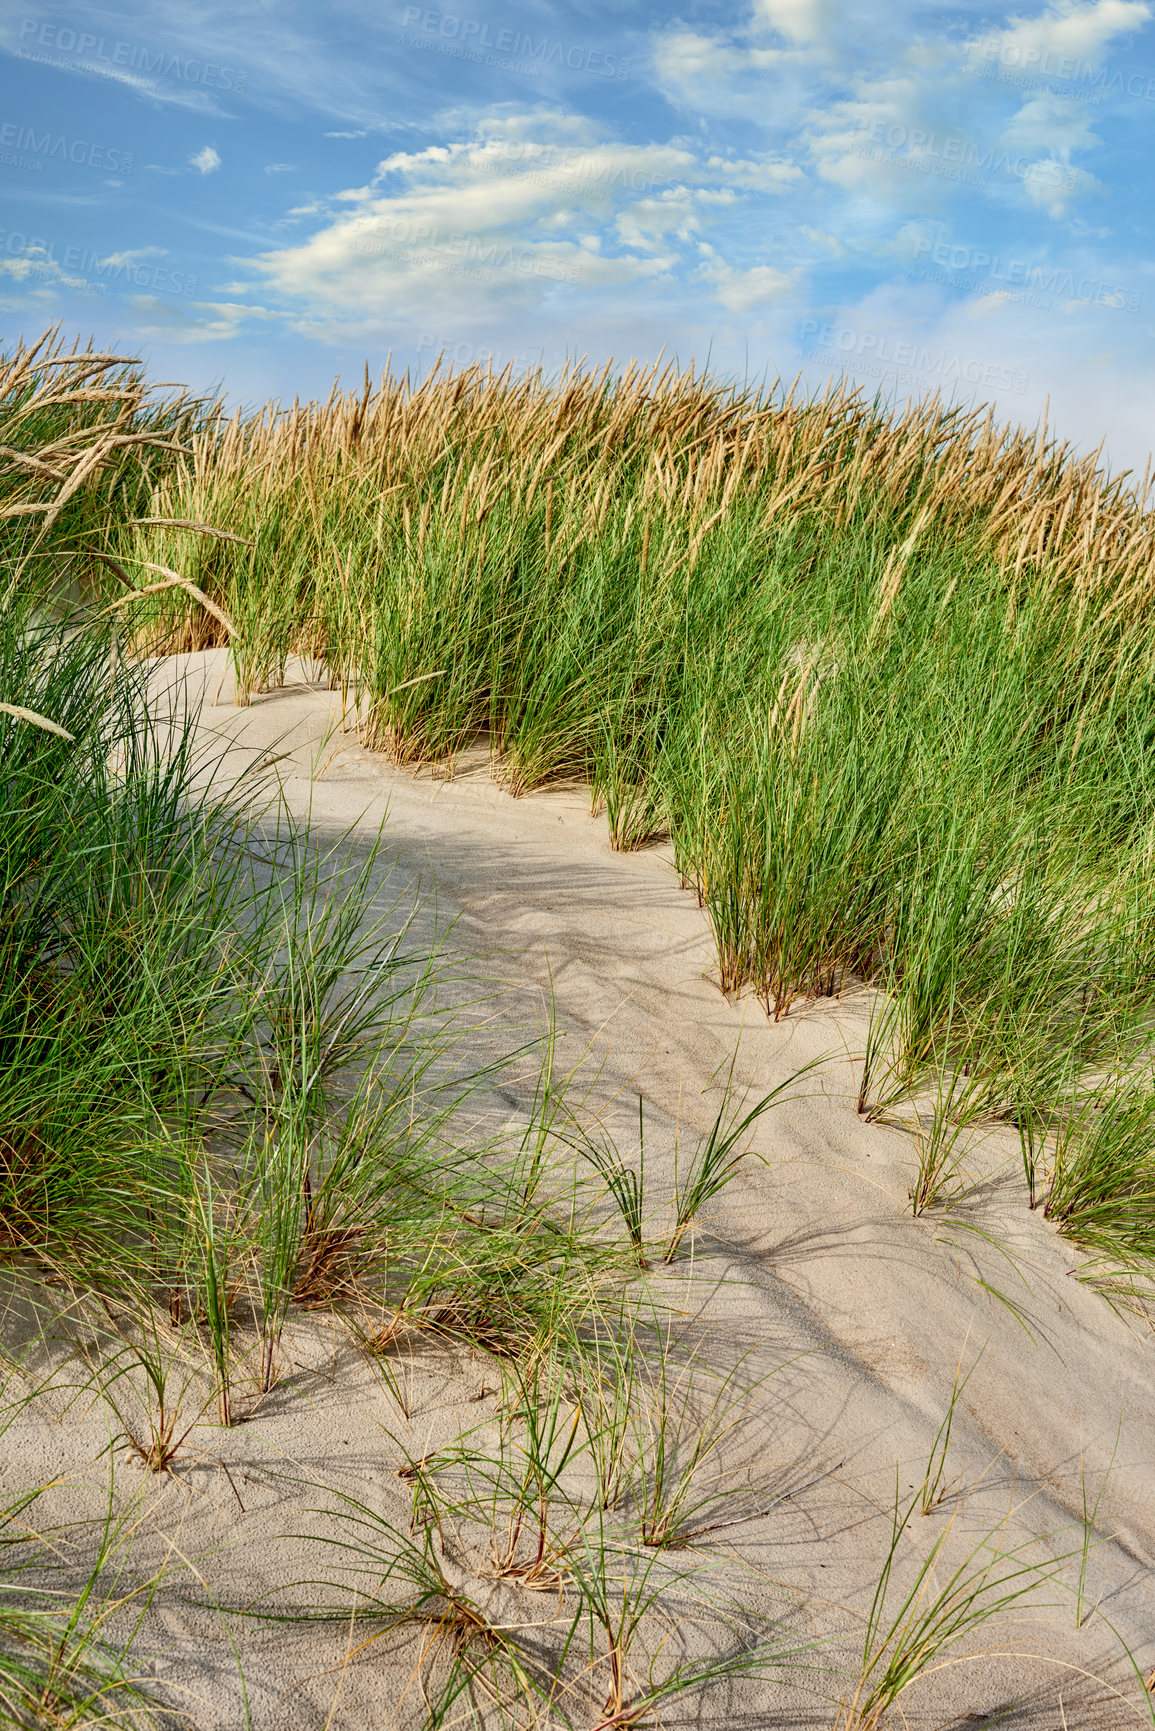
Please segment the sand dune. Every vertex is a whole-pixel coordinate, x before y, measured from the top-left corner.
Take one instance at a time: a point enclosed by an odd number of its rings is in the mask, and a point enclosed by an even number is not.
[[[205,697],[200,737],[234,767],[275,757],[286,805],[320,839],[385,830],[391,894],[420,884],[423,921],[461,961],[460,998],[476,995],[465,974],[491,981],[485,1012],[474,1010],[477,1051],[510,1049],[541,1025],[552,994],[563,1067],[579,1066],[590,1102],[632,1147],[639,1094],[645,1100],[647,1193],[659,1216],[673,1179],[673,1141],[709,1127],[734,1050],[737,1082],[759,1092],[821,1055],[828,1060],[752,1132],[756,1152],[698,1229],[693,1254],[652,1279],[707,1361],[764,1378],[717,1459],[734,1489],[733,1520],[706,1547],[721,1589],[781,1619],[784,1641],[825,1641],[782,1681],[735,1684],[666,1710],[664,1722],[828,1727],[887,1545],[896,1487],[904,1500],[920,1483],[959,1368],[971,1370],[952,1430],[943,1502],[909,1529],[902,1566],[908,1573],[952,1517],[951,1558],[1007,1522],[1007,1545],[1035,1540],[1034,1562],[1081,1549],[1084,1481],[1093,1500],[1107,1471],[1085,1589],[1101,1613],[1076,1628],[1077,1560],[1057,1586],[978,1632],[968,1651],[986,1654],[936,1672],[902,1698],[910,1726],[1105,1727],[1142,1723],[1139,1685],[1106,1618],[1146,1668],[1155,1662],[1155,1360],[1146,1324],[1079,1280],[1081,1256],[1027,1209],[1016,1138],[996,1129],[967,1155],[968,1195],[915,1220],[906,1199],[915,1164],[910,1134],[861,1121],[853,1107],[869,1009],[866,993],[799,1006],[775,1026],[755,1001],[728,1001],[714,982],[708,922],[661,848],[616,855],[580,787],[511,798],[494,783],[482,749],[449,781],[397,770],[341,732],[336,695],[302,681],[236,709],[220,651],[166,663],[158,680],[185,679],[190,702]],[[289,1331],[294,1374],[246,1424],[226,1432],[202,1422],[177,1479],[149,1485],[131,1463],[117,1468],[120,1491],[142,1495],[141,1555],[178,1547],[202,1576],[158,1597],[151,1649],[169,1648],[157,1668],[198,1727],[242,1724],[237,1666],[215,1616],[185,1599],[236,1607],[288,1582],[342,1572],[323,1487],[348,1491],[402,1524],[410,1517],[399,1446],[429,1448],[491,1418],[494,1377],[464,1349],[426,1349],[405,1362],[410,1420],[331,1320],[302,1316]],[[420,1718],[412,1688],[413,1636],[392,1635],[342,1665],[363,1631],[231,1619],[255,1726],[393,1726]],[[67,1473],[49,1501],[54,1518],[91,1510],[99,1500],[107,1421],[94,1409],[57,1423],[45,1402],[8,1434],[5,1479]],[[503,1617],[532,1623],[550,1615],[549,1598],[504,1587]],[[479,1099],[478,1111],[501,1123],[520,1105],[508,1088]],[[687,1622],[677,1639],[708,1644],[710,1628]]]

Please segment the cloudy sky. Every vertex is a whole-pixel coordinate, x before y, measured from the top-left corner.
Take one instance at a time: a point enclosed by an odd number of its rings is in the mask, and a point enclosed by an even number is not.
[[[385,362],[424,372],[443,349],[456,360],[524,364],[669,355],[741,380],[853,378],[900,401],[935,389],[1034,425],[1049,398],[1052,424],[1087,450],[1103,441],[1113,467],[1142,466],[1155,440],[1155,260],[1151,166],[1155,129],[1155,0],[1059,0],[1006,11],[920,5],[917,0],[689,0],[688,4],[463,0],[455,11],[373,0],[241,0],[42,5],[13,0],[0,23],[0,328],[6,341],[52,323],[147,356],[157,377],[225,388],[237,402],[326,392],[335,372],[349,385]]]

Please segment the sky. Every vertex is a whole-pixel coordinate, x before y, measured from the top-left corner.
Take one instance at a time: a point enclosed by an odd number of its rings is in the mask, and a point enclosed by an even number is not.
[[[234,405],[327,394],[335,375],[349,388],[386,365],[423,377],[438,360],[523,367],[668,358],[759,388],[800,375],[809,389],[842,375],[900,405],[934,391],[1033,427],[1040,421],[1112,467],[1142,470],[1155,440],[1155,0],[1060,0],[1013,10],[919,5],[918,0],[735,0],[735,4],[462,0],[457,11],[388,1],[164,0],[98,6],[9,0],[0,17],[0,331],[4,344],[52,325],[146,359],[152,377],[225,392]]]

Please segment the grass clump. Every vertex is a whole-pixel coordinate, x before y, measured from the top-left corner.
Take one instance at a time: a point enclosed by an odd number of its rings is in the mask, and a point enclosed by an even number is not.
[[[885,997],[862,1077],[861,1110],[876,1117],[933,1084],[947,1104],[924,1144],[916,1209],[951,1191],[957,1077],[966,1080],[966,1114],[1012,1121],[1054,1105],[1064,1077],[1120,1073],[1148,1048],[1155,781],[1151,777],[1153,621],[1144,577],[1153,527],[1147,492],[1048,436],[929,399],[898,412],[837,386],[817,397],[735,390],[670,366],[659,372],[435,373],[420,386],[390,376],[361,393],[225,421],[204,410],[185,451],[170,453],[144,508],[119,518],[105,545],[132,580],[162,566],[196,585],[144,594],[126,614],[137,641],[168,650],[228,642],[242,696],[279,680],[292,653],[324,664],[375,748],[449,772],[466,746],[487,740],[497,776],[516,794],[564,777],[584,777],[620,848],[665,835],[710,919],[723,989],[754,992],[777,1020],[799,1000],[867,982]]]
[[[451,1341],[499,1366],[510,1416],[497,1452],[451,1450],[469,1485],[461,1519],[486,1528],[494,1580],[546,1595],[580,1580],[567,1468],[588,1446],[585,1409],[571,1395],[605,1372],[603,1316],[628,1314],[639,1245],[589,1225],[598,1198],[558,1167],[576,1118],[548,1034],[521,1130],[478,1141],[462,1112],[493,1065],[471,1069],[441,996],[447,969],[414,901],[390,896],[378,845],[313,847],[248,777],[228,783],[208,773],[179,714],[170,719],[132,639],[149,608],[191,599],[207,629],[241,627],[195,575],[185,579],[162,559],[126,560],[116,527],[189,534],[208,547],[244,548],[201,520],[141,502],[176,442],[174,416],[193,443],[207,434],[184,405],[149,409],[139,382],[116,357],[64,356],[50,346],[15,356],[0,401],[19,474],[10,486],[5,601],[0,613],[0,948],[0,1252],[10,1293],[39,1324],[38,1350],[69,1354],[108,1419],[112,1455],[126,1454],[154,1479],[179,1479],[208,1413],[226,1428],[255,1413],[285,1379],[285,1331],[305,1310],[329,1309],[401,1394],[394,1353]],[[167,1709],[142,1686],[131,1656],[163,1578],[137,1579],[129,1560],[137,1529],[113,1511],[91,1573],[82,1580],[21,1526],[43,1568],[14,1570],[0,1612],[0,1710],[18,1724],[165,1723]],[[581,1672],[547,1678],[424,1531],[382,1565],[376,1598],[403,1578],[406,1591],[387,1616],[432,1627],[452,1661],[426,1706],[433,1724],[457,1714],[466,1695],[503,1714],[556,1709]],[[656,1585],[637,1602],[622,1657],[658,1601]],[[143,419],[135,470],[122,459],[121,432]],[[52,469],[61,442],[76,461],[76,488]],[[428,1467],[419,1480],[444,1526],[445,1501]],[[108,571],[127,594],[112,607],[101,584]],[[33,1486],[7,1510],[11,1522],[38,1497]],[[676,1668],[665,1694],[700,1679]],[[34,439],[48,440],[44,470],[31,459]],[[101,404],[116,402],[111,433]]]
[[[906,1690],[925,1674],[952,1662],[946,1655],[1009,1608],[1022,1603],[1049,1576],[1045,1565],[1031,1559],[1025,1548],[1006,1547],[1004,1528],[985,1536],[957,1565],[947,1570],[941,1567],[952,1524],[946,1523],[915,1570],[911,1583],[900,1595],[892,1592],[892,1567],[918,1503],[917,1497],[903,1512],[896,1498],[891,1546],[883,1566],[867,1620],[859,1681],[841,1703],[834,1731],[877,1731]]]
[[[446,960],[414,899],[390,897],[378,845],[317,848],[246,780],[212,779],[185,724],[159,717],[152,654],[227,644],[242,701],[283,680],[290,655],[324,667],[371,746],[447,772],[480,740],[512,793],[582,777],[620,849],[663,837],[709,918],[722,988],[755,994],[777,1020],[804,998],[877,988],[858,1107],[873,1119],[935,1089],[911,1202],[917,1214],[956,1193],[964,1128],[994,1115],[1018,1125],[1031,1196],[1069,1236],[1134,1271],[1151,1258],[1150,899],[1155,873],[1151,620],[1141,573],[1152,530],[1146,496],[1047,440],[929,401],[897,415],[840,390],[814,400],[724,390],[694,374],[451,375],[226,421],[214,405],[151,398],[132,363],[46,343],[10,355],[0,372],[0,1250],[13,1285],[73,1346],[118,1427],[115,1446],[171,1479],[207,1412],[226,1428],[259,1411],[288,1377],[286,1341],[304,1312],[329,1310],[406,1408],[401,1355],[453,1347],[483,1357],[502,1387],[496,1442],[482,1427],[407,1465],[414,1519],[408,1535],[366,1500],[336,1498],[357,1589],[284,1613],[374,1624],[365,1642],[417,1627],[424,1720],[642,1726],[679,1695],[787,1662],[792,1642],[706,1586],[706,1540],[785,1501],[726,1518],[723,1461],[758,1385],[679,1357],[648,1282],[741,1167],[748,1132],[789,1086],[721,1110],[675,1182],[669,1231],[649,1239],[641,1100],[636,1162],[572,1109],[549,1033],[518,1130],[483,1138],[465,1112],[494,1066],[473,1064],[451,1016]],[[891,1567],[915,1505],[899,1510],[843,1725],[871,1728],[939,1656],[1020,1598],[1039,1572],[992,1540],[940,1583],[945,1531],[894,1610]],[[0,1623],[14,1722],[75,1723],[153,1712],[84,1585],[46,1613],[19,1576]],[[919,1497],[928,1516],[940,1504],[956,1389]],[[108,1600],[118,1630],[150,1587]]]

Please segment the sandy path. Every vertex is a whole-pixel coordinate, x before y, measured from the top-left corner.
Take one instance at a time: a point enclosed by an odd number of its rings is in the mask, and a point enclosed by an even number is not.
[[[738,1079],[764,1089],[820,1053],[831,1055],[806,1099],[789,1101],[758,1125],[753,1144],[769,1164],[751,1162],[715,1205],[692,1259],[657,1280],[664,1297],[678,1298],[707,1355],[770,1372],[728,1454],[735,1483],[810,1487],[772,1513],[718,1536],[730,1576],[753,1605],[782,1607],[794,1637],[853,1631],[885,1552],[896,1479],[904,1495],[921,1481],[959,1362],[980,1358],[958,1408],[948,1473],[954,1492],[928,1520],[916,1515],[909,1550],[920,1556],[950,1516],[970,1544],[1008,1515],[1014,1542],[1039,1537],[1038,1560],[1081,1545],[1081,1462],[1093,1497],[1115,1452],[1088,1571],[1088,1591],[1146,1668],[1155,1663],[1154,1357],[1146,1328],[1072,1277],[1080,1258],[1026,1207],[1016,1138],[999,1131],[972,1156],[981,1183],[961,1205],[915,1221],[905,1201],[915,1159],[909,1135],[861,1122],[852,1107],[868,1012],[864,1000],[803,1006],[774,1027],[755,1002],[729,1002],[714,985],[708,923],[661,850],[616,856],[580,789],[508,798],[479,761],[450,782],[398,772],[337,731],[334,695],[298,684],[237,711],[219,654],[184,660],[192,694],[208,693],[200,727],[245,752],[278,756],[286,803],[321,836],[376,832],[388,805],[385,854],[396,863],[389,890],[435,886],[438,922],[455,921],[448,945],[511,987],[497,1000],[485,1039],[513,1044],[553,992],[562,1062],[602,1068],[595,1096],[630,1148],[639,1092],[646,1102],[648,1185],[657,1204],[670,1189],[673,1127],[706,1128],[720,1100],[717,1074],[738,1047]],[[229,1434],[200,1426],[201,1461],[181,1485],[145,1486],[149,1530],[201,1555],[206,1583],[225,1602],[319,1572],[315,1552],[282,1534],[333,1531],[281,1473],[344,1485],[403,1519],[409,1509],[385,1428],[404,1431],[395,1406],[334,1329],[317,1319],[295,1328],[299,1376],[249,1424]],[[974,1645],[1049,1656],[1050,1663],[993,1655],[941,1672],[903,1697],[909,1725],[1116,1726],[1141,1723],[1137,1683],[1101,1616],[1076,1631],[1073,1596],[1054,1589],[1039,1601],[1054,1607],[989,1625]],[[236,1624],[255,1725],[323,1725],[335,1697],[343,1635]],[[165,1602],[174,1648],[161,1674],[198,1677],[195,1724],[240,1724],[235,1665],[205,1613]],[[759,1684],[714,1691],[671,1722],[830,1726],[838,1682],[812,1674],[793,1690]],[[413,1436],[438,1440],[487,1417],[483,1364],[447,1353],[412,1370]],[[80,1474],[99,1448],[103,1420],[72,1412],[65,1426],[31,1414],[3,1440],[5,1484],[63,1468]],[[351,1727],[412,1722],[396,1705],[412,1656],[383,1643],[343,1677],[331,1724]],[[88,1493],[72,1487],[56,1503],[79,1509]],[[826,1667],[847,1652],[834,1647],[815,1661]]]

